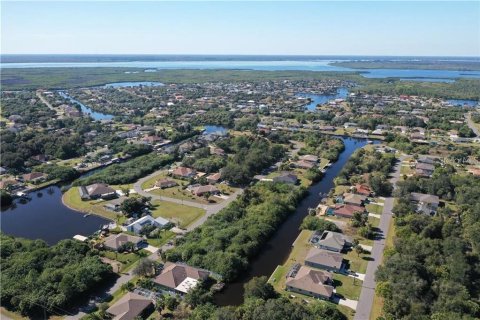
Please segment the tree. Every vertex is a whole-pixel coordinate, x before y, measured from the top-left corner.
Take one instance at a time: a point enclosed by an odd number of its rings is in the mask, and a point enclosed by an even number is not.
[[[142,258],[132,272],[136,275],[141,276],[148,276],[154,273],[155,271],[155,262],[148,258]]]
[[[3,190],[0,190],[0,206],[2,207],[11,205],[13,203],[13,199],[11,195],[7,191]]]
[[[123,201],[120,206],[121,211],[125,214],[125,215],[130,216],[134,214],[138,214],[142,212],[142,211],[146,206],[147,200],[148,202],[147,198],[143,197],[131,197],[133,198],[128,198]]]
[[[177,307],[179,305],[179,301],[178,300],[175,296],[167,295],[165,299],[165,305],[169,310],[174,311]]]
[[[357,244],[354,248],[357,254],[357,256],[358,256],[364,252],[363,248],[362,246],[358,244],[358,246]]]
[[[272,285],[267,282],[268,281],[267,277],[264,276],[260,277],[255,277],[245,284],[244,285],[244,299],[253,298],[257,298],[265,300],[277,297],[277,294]]]

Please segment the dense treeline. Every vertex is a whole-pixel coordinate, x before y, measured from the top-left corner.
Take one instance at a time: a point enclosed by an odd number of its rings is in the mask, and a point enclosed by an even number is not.
[[[275,231],[277,226],[292,212],[305,193],[305,189],[282,184],[260,183],[245,190],[244,194],[227,207],[209,219],[205,223],[177,241],[177,246],[166,253],[167,259],[171,261],[183,261],[191,265],[202,267],[220,274],[229,282],[240,274],[247,268],[249,259],[256,255],[262,246]]]
[[[56,115],[55,111],[51,110],[37,98],[34,91],[26,91],[11,93],[1,91],[2,109],[2,116],[6,118],[12,116],[16,117],[15,123],[27,124],[28,125],[32,124],[45,123]]]
[[[390,194],[393,188],[391,184],[388,180],[388,175],[392,168],[396,160],[394,154],[382,153],[375,151],[370,151],[363,148],[358,150],[352,155],[335,180],[335,183],[341,185],[348,184],[363,183],[367,182],[375,193],[380,196],[385,196]]]
[[[226,166],[222,171],[222,178],[234,184],[243,185],[249,183],[251,179],[254,175],[258,174],[264,169],[278,160],[285,154],[285,149],[282,145],[270,143],[266,138],[256,137],[239,136],[220,141],[216,144],[228,153],[234,153],[234,156],[228,158]]]
[[[397,217],[395,222],[397,239],[393,248],[387,252],[384,266],[380,267],[377,273],[378,286],[377,291],[385,299],[384,310],[387,319],[412,319],[412,314],[417,319],[478,319],[480,315],[480,235],[480,178],[455,174],[453,167],[447,166],[443,168],[437,168],[431,178],[409,178],[404,182],[399,183],[398,195],[400,199],[394,210]],[[434,194],[446,201],[453,201],[453,205],[439,209],[435,217],[415,213],[406,199],[409,193],[414,191]]]
[[[2,289],[0,293],[1,304],[5,307],[33,318],[43,317],[44,308],[48,314],[63,314],[62,310],[78,300],[79,295],[83,294],[95,287],[111,273],[111,267],[101,262],[99,258],[90,250],[88,245],[74,240],[64,240],[49,248],[45,242],[38,240],[33,241],[22,239],[18,239],[0,234],[1,262],[2,268],[1,277]]]
[[[217,172],[225,165],[226,161],[225,157],[215,155],[211,155],[210,150],[207,146],[203,148],[200,148],[194,151],[192,155],[185,156],[182,162],[182,165],[193,168],[199,171],[207,173]]]
[[[74,185],[89,185],[89,184],[101,182],[109,184],[124,184],[133,182],[174,161],[174,156],[170,155],[159,155],[155,153],[151,153],[130,160],[126,162],[118,164],[113,164],[97,173],[82,179],[75,181]]]
[[[316,132],[305,132],[294,135],[294,139],[305,142],[305,147],[301,148],[298,153],[300,155],[311,154],[332,161],[332,162],[337,160],[340,154],[340,153],[344,151],[344,144],[342,140],[338,138],[334,138],[328,135],[326,135]]]

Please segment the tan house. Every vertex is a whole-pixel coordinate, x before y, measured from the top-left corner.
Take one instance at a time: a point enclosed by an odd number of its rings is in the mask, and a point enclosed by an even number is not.
[[[174,187],[178,185],[176,181],[170,179],[164,178],[166,179],[161,179],[156,181],[155,186],[156,187],[158,187],[162,189]]]
[[[341,272],[343,265],[343,254],[326,250],[315,248],[311,248],[307,255],[305,261],[305,265],[316,268],[326,270],[330,272]]]
[[[328,300],[334,295],[334,288],[332,285],[332,274],[329,272],[321,270],[315,270],[309,267],[304,266],[300,266],[300,268],[290,273],[286,281],[286,290],[322,299]]]
[[[182,264],[168,262],[164,265],[164,269],[162,271],[154,280],[155,283],[162,288],[176,292],[182,294],[186,293],[197,285],[199,281],[207,279],[210,274],[208,271]]]
[[[138,318],[145,319],[149,312],[149,311],[153,311],[153,304],[151,300],[138,294],[131,292],[129,292],[105,311],[115,320],[132,320]]]
[[[213,173],[206,177],[208,183],[211,184],[215,184],[219,182],[221,178],[221,173]]]
[[[36,183],[40,182],[45,181],[47,176],[43,173],[39,172],[30,172],[32,173],[24,174],[22,177],[25,182]]]
[[[208,193],[213,194],[220,194],[220,190],[216,187],[211,185],[193,185],[188,188],[191,192],[193,194],[197,196],[202,196]]]
[[[145,240],[144,239],[140,237],[122,233],[118,234],[113,234],[106,238],[103,244],[105,248],[115,251],[117,251],[124,245],[128,242],[130,242],[134,244],[136,248],[138,248],[143,244]]]
[[[196,171],[193,169],[186,167],[176,167],[172,172],[173,177],[188,179],[188,178],[192,178],[196,176]]]

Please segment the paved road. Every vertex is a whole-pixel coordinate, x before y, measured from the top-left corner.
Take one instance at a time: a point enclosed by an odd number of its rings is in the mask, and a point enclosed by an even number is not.
[[[147,192],[142,189],[141,185],[146,181],[160,174],[166,170],[162,169],[140,179],[133,185],[133,189],[139,194],[143,196],[150,197],[155,200],[159,200],[164,201],[171,202],[188,206],[200,208],[205,210],[206,214],[199,219],[188,227],[187,230],[190,231],[200,225],[210,216],[217,213],[224,208],[231,202],[236,199],[239,195],[243,193],[242,189],[239,190],[230,195],[227,199],[217,204],[202,204],[192,201],[179,199],[157,195],[152,194]]]
[[[371,256],[374,259],[368,263],[367,269],[355,315],[354,320],[368,320],[372,309],[374,294],[375,296],[375,273],[378,267],[382,262],[385,245],[385,241],[388,235],[390,223],[392,218],[392,213],[394,198],[392,197],[387,197],[384,204],[383,213],[380,219],[379,229],[381,230],[383,236],[374,241]],[[402,161],[405,157],[401,156],[394,169],[390,182],[395,186],[400,176],[400,169]]]
[[[470,112],[465,115],[465,116],[467,124],[471,130],[475,133],[477,137],[480,137],[480,131],[476,125],[474,123],[471,118],[471,112]]]

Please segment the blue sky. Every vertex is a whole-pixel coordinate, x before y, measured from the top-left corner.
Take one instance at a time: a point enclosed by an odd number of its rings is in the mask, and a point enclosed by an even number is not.
[[[429,55],[452,56],[480,56],[480,0],[467,2],[445,2],[404,2],[386,1],[326,2],[167,2],[153,1],[147,2],[105,1],[101,2],[87,1],[82,2],[66,1],[49,2],[1,1],[1,53],[16,53],[143,54],[293,54],[344,55]]]

